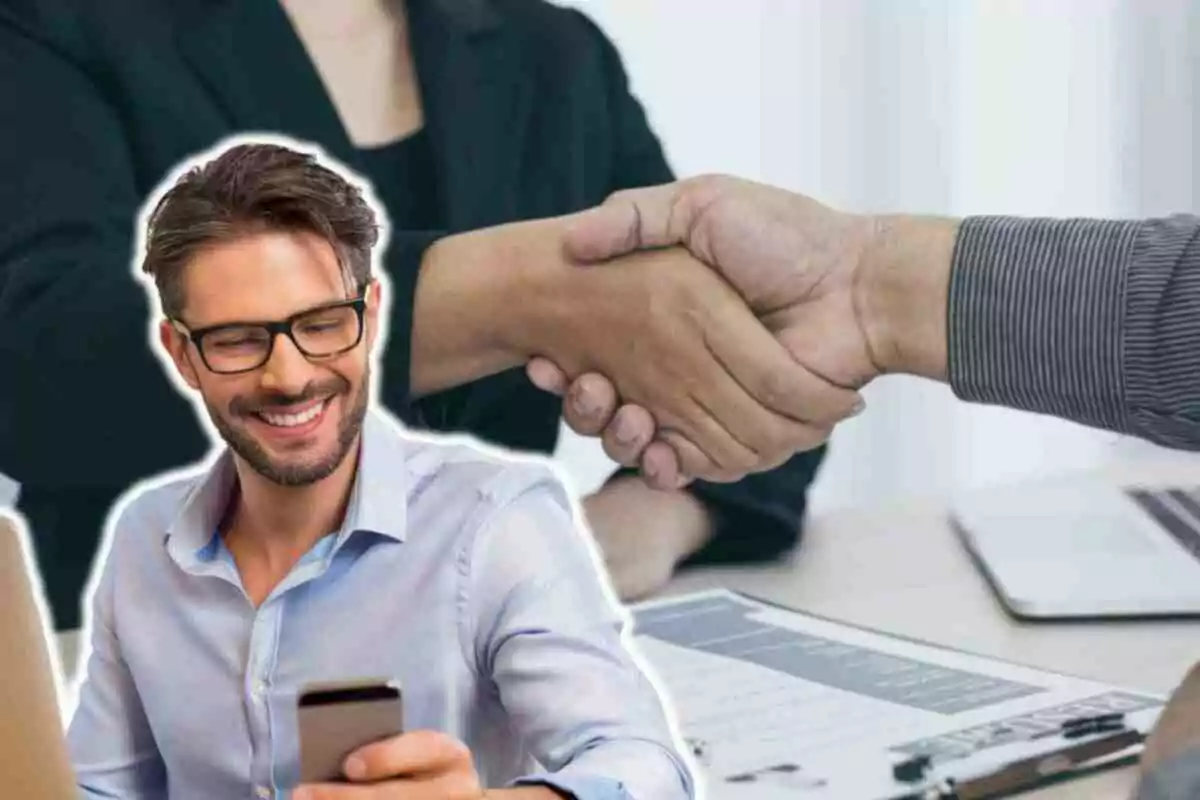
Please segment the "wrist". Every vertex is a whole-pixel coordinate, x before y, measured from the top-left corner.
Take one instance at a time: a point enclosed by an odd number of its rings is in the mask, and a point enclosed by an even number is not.
[[[640,476],[620,473],[584,501],[583,508],[589,523],[598,536],[618,547],[626,537],[632,549],[607,553],[617,561],[632,563],[655,557],[670,561],[671,569],[706,545],[715,532],[715,521],[711,512],[701,499],[686,489],[660,490],[651,488]],[[648,538],[639,535],[646,518],[656,519],[656,536]],[[623,532],[639,532],[638,536],[622,537]]]
[[[919,216],[884,215],[873,218],[872,242],[864,251],[855,279],[855,307],[861,329],[873,361],[881,374],[907,374],[945,381],[947,368],[947,309],[953,252],[958,225],[956,220]]]
[[[559,261],[557,251],[545,243],[558,240],[557,230],[545,230],[553,221],[507,224],[437,240],[426,252],[417,284],[412,337],[412,388],[417,396],[439,391],[524,365],[536,351],[533,344],[541,327],[535,316],[544,312],[548,281]]]

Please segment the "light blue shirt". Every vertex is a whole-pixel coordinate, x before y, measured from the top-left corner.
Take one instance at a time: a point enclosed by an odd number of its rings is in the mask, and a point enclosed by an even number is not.
[[[1194,800],[1200,796],[1200,748],[1191,747],[1161,762],[1143,776],[1135,794],[1134,800]]]
[[[134,491],[112,514],[110,542],[92,600],[86,670],[67,737],[80,787],[87,798],[286,798],[298,781],[297,693],[305,683],[369,677],[395,678],[402,686],[405,730],[433,728],[468,744],[484,787],[543,782],[582,800],[672,800],[694,797],[694,784],[657,693],[626,641],[628,618],[599,574],[599,562],[558,476],[540,460],[501,458],[459,441],[418,439],[376,411],[365,422],[360,462],[344,527],[312,550],[257,609],[250,603],[217,529],[236,477],[229,452],[221,453],[207,469]]]

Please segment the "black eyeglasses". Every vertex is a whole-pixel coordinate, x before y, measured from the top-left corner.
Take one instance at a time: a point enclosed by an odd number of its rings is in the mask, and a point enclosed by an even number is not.
[[[277,335],[286,335],[305,356],[312,359],[330,358],[353,349],[362,340],[365,297],[327,304],[302,311],[282,321],[244,322],[226,323],[190,331],[180,320],[171,320],[196,347],[204,364],[210,371],[220,374],[234,374],[252,371],[262,367],[270,358]]]

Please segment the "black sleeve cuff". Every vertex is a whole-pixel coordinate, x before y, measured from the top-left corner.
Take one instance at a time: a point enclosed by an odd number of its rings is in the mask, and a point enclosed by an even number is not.
[[[407,425],[426,428],[422,406],[413,399],[411,390],[412,340],[416,287],[425,253],[435,242],[445,236],[445,232],[432,232],[392,231],[383,263],[390,285],[386,288],[391,292],[385,349],[381,359],[380,398],[386,407]]]

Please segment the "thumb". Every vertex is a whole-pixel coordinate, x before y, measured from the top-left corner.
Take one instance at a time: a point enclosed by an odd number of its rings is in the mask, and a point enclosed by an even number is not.
[[[672,184],[622,191],[613,194],[601,205],[577,214],[565,231],[563,246],[567,257],[577,262],[592,263],[613,258],[641,249],[680,244],[684,238],[673,230],[688,230],[688,221],[676,218],[679,184]]]

